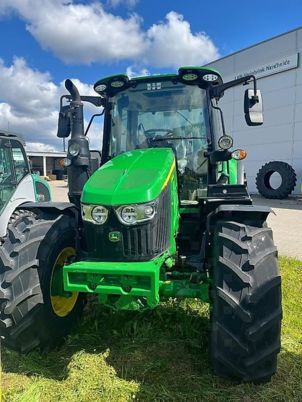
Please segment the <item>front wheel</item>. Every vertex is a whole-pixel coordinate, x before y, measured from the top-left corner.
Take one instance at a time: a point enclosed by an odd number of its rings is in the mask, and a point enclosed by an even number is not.
[[[21,352],[27,352],[37,346],[50,348],[60,343],[69,332],[82,312],[84,301],[81,295],[74,293],[65,293],[63,286],[63,265],[75,255],[75,233],[76,225],[73,217],[65,215],[46,214],[42,212],[35,213],[24,210],[14,213],[8,227],[8,232],[0,248],[0,332],[4,345]]]
[[[215,373],[221,376],[234,377],[244,381],[262,382],[269,381],[272,375],[276,372],[277,356],[280,350],[280,337],[282,312],[281,305],[281,280],[278,267],[276,248],[273,243],[272,232],[262,221],[250,221],[246,224],[234,221],[217,221],[216,226],[213,245],[214,256],[211,316],[211,357]]]

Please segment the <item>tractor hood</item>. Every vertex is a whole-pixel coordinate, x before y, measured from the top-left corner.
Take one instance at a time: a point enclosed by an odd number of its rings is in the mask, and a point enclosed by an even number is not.
[[[169,180],[173,172],[175,164],[175,159],[173,151],[169,148],[148,148],[124,153],[113,158],[96,171],[85,184],[82,194],[81,202],[89,204],[114,205],[149,202],[157,198]]]

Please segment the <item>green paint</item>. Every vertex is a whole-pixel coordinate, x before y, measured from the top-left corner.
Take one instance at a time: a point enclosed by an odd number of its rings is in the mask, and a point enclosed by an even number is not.
[[[56,296],[71,297],[72,295],[72,293],[64,289],[64,284],[62,278],[62,273],[61,269],[54,269],[52,277],[51,288],[51,296]]]
[[[223,173],[227,175],[228,177],[228,184],[237,184],[237,169],[238,161],[234,159],[231,159],[231,160],[224,162],[220,163],[218,170],[219,173]]]
[[[172,150],[168,148],[148,148],[124,153],[117,156],[105,164],[92,175],[85,185],[82,194],[82,202],[88,204],[116,205],[148,202],[157,198],[161,192],[170,171],[171,167],[174,162],[174,155]]]
[[[153,260],[144,262],[106,262],[80,261],[64,266],[63,273],[65,290],[98,294],[100,302],[110,305],[115,308],[114,302],[117,302],[118,296],[123,300],[118,303],[119,309],[121,304],[125,307],[126,304],[128,310],[133,302],[138,302],[139,298],[144,298],[146,302],[145,308],[154,308],[159,302],[159,283],[160,269],[164,261],[167,257],[167,252],[161,256]],[[110,303],[113,298],[114,296],[115,301]]]
[[[36,190],[36,186],[35,184],[39,182],[45,184],[43,185],[47,187],[49,193],[49,197],[51,201],[51,191],[49,183],[46,180],[42,179],[41,178],[39,175],[35,174],[31,174],[33,182],[35,195],[35,198],[37,202],[42,201],[39,198],[39,196]]]
[[[101,84],[108,85],[109,81],[116,80],[120,79],[118,78],[124,79],[128,79],[128,76],[125,74],[119,74],[115,75],[109,76],[103,78],[99,80],[94,84],[94,88]]]
[[[158,79],[175,79],[179,77],[178,74],[175,74],[168,73],[164,74],[158,74],[142,76],[134,77],[130,79],[129,78],[126,74],[119,74],[105,77],[99,80],[94,84],[94,88],[99,85],[102,84],[108,85],[109,82],[113,80],[117,80],[119,78],[124,78],[129,79],[130,83],[135,81],[138,80],[152,81]],[[214,73],[220,76],[219,72],[216,70],[212,68],[200,66],[183,66],[178,69],[178,71],[185,69],[196,70],[200,70],[211,73]]]
[[[238,161],[234,159],[230,159],[232,160],[228,161],[229,165],[229,184],[237,184],[238,180],[238,173],[237,175],[238,169]]]
[[[154,260],[143,262],[112,262],[80,261],[64,266],[63,272],[64,278],[64,287],[65,291],[74,292],[81,292],[98,294],[99,302],[117,310],[142,310],[155,308],[158,304],[161,297],[198,298],[206,303],[208,299],[209,282],[206,278],[200,283],[195,284],[189,281],[189,273],[187,279],[169,281],[160,279],[162,268],[171,268],[174,262],[168,257],[168,253],[165,253]]]
[[[151,76],[144,76],[134,77],[131,81],[143,80],[144,81],[149,81],[151,82],[160,79],[177,79],[178,77],[178,75],[176,74],[170,74],[166,73],[168,74],[155,74]]]
[[[164,281],[160,282],[160,295],[164,297],[189,298],[197,298],[205,302],[209,302],[209,283],[204,282],[197,284],[192,283],[186,279],[184,280],[178,280]]]
[[[119,242],[121,239],[121,233],[117,231],[112,231],[114,232],[109,232],[109,235],[108,236],[110,241],[113,242]]]

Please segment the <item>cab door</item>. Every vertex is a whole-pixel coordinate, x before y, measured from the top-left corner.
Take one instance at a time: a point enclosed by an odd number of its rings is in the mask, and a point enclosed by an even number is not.
[[[9,201],[16,188],[17,184],[12,156],[11,149],[11,144],[10,140],[5,138],[1,138],[0,141],[0,215]]]
[[[5,235],[8,222],[16,209],[22,204],[26,202],[31,202],[36,200],[34,185],[32,176],[31,175],[28,161],[24,149],[23,144],[18,140],[10,138],[1,138],[0,141],[0,218],[0,237]]]

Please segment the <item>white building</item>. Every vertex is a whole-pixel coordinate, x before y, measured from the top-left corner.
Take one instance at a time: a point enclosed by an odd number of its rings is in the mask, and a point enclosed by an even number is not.
[[[234,146],[248,150],[248,156],[245,162],[250,193],[256,192],[255,179],[257,173],[263,164],[270,161],[283,161],[288,163],[295,169],[297,176],[296,194],[301,192],[302,172],[302,68],[299,60],[302,53],[302,27],[259,43],[220,59],[208,65],[218,70],[222,75],[224,82],[249,74],[254,74],[258,80],[258,88],[262,91],[264,110],[264,125],[257,127],[248,127],[245,122],[243,108],[243,99],[245,87],[240,86],[226,91],[220,103],[224,112],[227,133],[231,134],[234,138]]]
[[[43,152],[27,151],[27,154],[30,161],[32,171],[37,172],[42,176],[55,176],[59,179],[62,179],[64,174],[66,174],[65,168],[62,162],[65,157],[66,159],[66,152]]]

